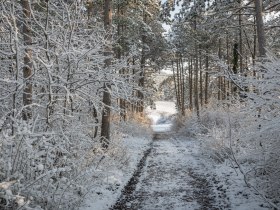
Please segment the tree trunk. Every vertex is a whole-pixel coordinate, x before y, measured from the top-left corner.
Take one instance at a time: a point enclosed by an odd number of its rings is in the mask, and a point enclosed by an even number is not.
[[[178,89],[178,94],[179,92],[178,97],[179,95],[178,99],[179,109],[181,112],[182,106],[182,95],[181,86],[182,88],[181,79],[181,70],[179,64],[179,59],[178,57],[176,61],[177,73]]]
[[[184,73],[182,57],[183,56],[179,55],[178,56],[176,63],[177,61],[177,69],[178,91],[178,108],[181,113],[182,116],[186,115],[185,114],[184,99],[184,82],[185,84],[184,75],[185,77]]]
[[[179,97],[178,99],[179,96],[177,88],[176,76],[174,66],[174,64],[172,60],[172,65],[173,77],[174,83],[175,93],[177,104],[178,107],[179,103],[178,105]]]
[[[197,44],[195,47],[195,75],[194,88],[195,104],[195,108],[197,113],[198,119],[200,115],[199,110],[199,102],[198,87],[198,76],[199,78],[198,71],[198,59]]]
[[[192,78],[193,72],[193,65],[192,58],[190,58],[189,65],[189,109],[192,110],[193,108],[193,99],[192,101],[193,96],[192,91],[193,93],[193,82]]]
[[[146,40],[146,36],[144,31],[142,31],[142,50],[140,64],[141,69],[139,82],[139,86],[143,88],[144,88],[145,78],[145,65],[146,61],[145,52],[146,51],[145,46]],[[139,90],[138,95],[140,102],[138,106],[138,111],[141,113],[143,113],[144,109],[144,94],[140,91]],[[146,22],[146,16],[147,16],[144,11],[143,14],[143,21]]]
[[[26,120],[31,119],[32,115],[32,111],[31,107],[32,101],[32,84],[31,80],[32,74],[33,65],[32,60],[32,51],[31,47],[32,43],[31,19],[31,10],[29,2],[29,0],[22,0],[21,3],[23,11],[23,36],[25,48],[24,64],[23,71],[24,82],[23,97],[23,103],[24,107],[23,112],[23,119]]]
[[[243,53],[243,48],[242,44],[243,46],[242,31],[242,16],[241,11],[240,9],[239,18],[239,52],[240,58],[239,63],[240,73],[243,73],[243,59],[242,55]]]
[[[265,44],[264,23],[263,25],[262,5],[263,0],[255,0],[255,7],[256,17],[257,33],[258,41],[259,55],[260,57],[264,57],[266,55]]]
[[[234,43],[233,50],[233,72],[236,76],[238,72],[238,70],[237,72],[238,62],[238,43]],[[237,92],[237,87],[234,83],[233,81],[232,83],[232,91],[235,96]]]
[[[180,56],[181,69],[182,79],[182,89],[181,87],[182,91],[182,97],[181,102],[182,102],[181,106],[183,107],[181,107],[182,113],[182,115],[185,116],[185,76],[184,72],[183,61],[182,56]]]
[[[222,79],[221,77],[223,76],[218,76],[218,100],[221,100],[222,90]],[[218,56],[220,60],[222,56],[221,53],[221,37],[219,40],[218,52]],[[221,67],[219,67],[219,72],[221,72]]]
[[[257,30],[255,24],[256,26],[256,17],[254,17],[254,36],[253,40],[254,39],[253,54],[252,58],[253,60],[253,66],[255,66],[256,53],[257,49]],[[257,71],[253,70],[253,76],[256,76],[256,72]]]
[[[229,73],[230,71],[230,62],[229,47],[229,36],[227,32],[226,41],[226,46],[227,62],[227,69]],[[231,93],[230,88],[230,80],[227,81],[227,86],[226,99],[228,100]]]
[[[208,88],[209,72],[208,74],[209,67],[209,63],[208,50],[207,53],[205,61],[205,66],[206,70],[205,77],[205,104],[208,104]]]
[[[263,8],[262,7],[262,0],[255,0],[255,5],[256,19],[258,43],[259,52],[259,56],[263,58],[266,56],[265,41],[264,27],[262,13]],[[262,109],[260,106],[258,109],[258,118],[261,118],[261,115]],[[261,129],[261,124],[259,124],[258,128]],[[255,91],[258,93],[258,90]],[[263,77],[263,75],[260,76]],[[261,119],[257,119],[259,120]]]
[[[200,95],[199,93],[200,99],[200,104],[202,108],[203,105],[203,78],[202,65],[202,61],[201,50],[199,53],[199,77],[200,91]]]
[[[103,100],[104,107],[102,113],[101,134],[101,142],[103,147],[106,148],[108,147],[108,144],[110,140],[110,118],[111,96],[110,94],[111,84],[105,82],[103,87],[104,89],[103,98],[102,102]],[[105,29],[109,36],[109,40],[111,39],[112,29],[112,0],[105,0],[104,3],[104,25]],[[112,52],[111,42],[105,47],[104,56],[109,56]],[[105,62],[105,68],[111,65],[111,59],[106,59]]]
[[[195,65],[194,72],[195,70],[194,85],[194,103],[198,119],[200,118],[199,102],[198,87],[198,79],[199,75],[198,72],[199,74],[198,70],[199,72],[198,64],[199,66],[198,61],[198,47],[197,40],[195,40]],[[196,33],[197,29],[197,18],[195,15],[194,20],[194,30]]]
[[[123,23],[120,22],[120,19],[123,14],[123,10],[120,6],[120,4],[118,4],[117,7],[118,24],[117,25],[117,32],[119,43],[118,41],[119,46],[122,46],[122,38],[124,31]],[[125,99],[121,98],[119,99],[120,113],[120,119],[121,121],[125,121],[126,119],[126,103]],[[119,47],[117,50],[117,57],[119,60],[123,56],[123,52],[121,48]],[[124,76],[125,70],[126,69],[121,69],[119,72],[119,74],[123,74]]]
[[[143,51],[142,54],[140,63],[141,69],[139,82],[139,86],[143,88],[144,88],[144,86],[145,78],[144,80],[145,74],[145,61],[144,46],[142,50]],[[144,94],[140,91],[139,90],[138,95],[140,101],[138,107],[138,111],[141,113],[143,113],[144,109]],[[144,35],[142,38],[143,44],[145,40],[145,39]]]

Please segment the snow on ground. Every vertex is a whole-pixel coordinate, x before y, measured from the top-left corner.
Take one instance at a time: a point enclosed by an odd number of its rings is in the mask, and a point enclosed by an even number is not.
[[[233,168],[229,163],[225,162],[224,164],[220,164],[216,166],[214,166],[212,170],[215,175],[216,173],[216,178],[219,182],[218,186],[214,189],[215,194],[218,194],[220,190],[225,192],[229,200],[230,205],[231,209],[236,210],[259,210],[272,209],[264,201],[262,198],[249,188],[245,184],[243,176],[237,168]]]
[[[152,150],[147,160],[138,184],[134,192],[123,199],[124,203],[115,209],[130,209],[135,210],[139,209],[146,210],[156,210],[169,209],[182,210],[195,209],[199,207],[199,205],[195,199],[193,199],[192,185],[190,183],[192,179],[188,174],[189,167],[197,164],[196,160],[189,154],[189,149],[185,147],[184,142],[180,142],[173,139],[168,139],[164,140],[154,141]]]
[[[140,135],[139,132],[135,135],[127,136],[122,140],[121,144],[123,144],[125,149],[126,156],[128,156],[127,165],[124,165],[122,169],[119,163],[113,162],[109,164],[100,164],[100,168],[98,170],[98,174],[94,174],[93,176],[96,176],[96,183],[93,183],[93,187],[91,191],[86,195],[85,202],[79,210],[106,210],[110,208],[116,201],[121,195],[121,191],[127,183],[132,176],[137,167],[137,165],[142,157],[144,153],[149,147],[151,140],[146,134]],[[153,130],[163,132],[170,130],[171,126],[169,117],[176,113],[175,103],[173,102],[158,101],[154,104],[156,104],[156,110],[149,108],[145,110],[148,116],[152,120],[152,124],[160,123],[160,125],[154,125]],[[167,120],[170,123],[166,124]],[[112,161],[111,159],[108,161]]]
[[[242,175],[234,165],[228,160],[221,164],[216,162],[207,156],[203,149],[205,142],[185,136],[181,133],[171,133],[172,116],[176,113],[174,102],[164,102],[160,101],[156,103],[156,109],[147,108],[146,111],[152,122],[152,127],[155,133],[162,133],[158,139],[152,142],[147,138],[138,135],[135,137],[127,137],[123,139],[124,147],[128,157],[127,164],[122,167],[113,166],[116,162],[111,163],[109,168],[105,163],[98,176],[103,178],[96,182],[92,190],[88,195],[84,206],[80,210],[106,210],[110,209],[151,210],[199,210],[208,209],[255,210],[265,210],[270,208],[262,199],[246,186]]]
[[[139,161],[142,157],[144,152],[148,149],[151,139],[146,137],[134,137],[125,135],[121,142],[119,143],[123,144],[124,152],[125,159],[127,157],[126,164],[121,167],[120,163],[111,159],[109,160],[104,159],[105,164],[100,164],[100,168],[98,169],[98,173],[92,175],[96,177],[96,181],[93,185],[92,189],[85,198],[85,201],[79,210],[108,210],[116,201],[121,194],[121,191],[128,181],[132,175]]]
[[[122,209],[139,210],[203,210],[205,209],[218,210],[230,209],[235,210],[260,210],[269,209],[258,196],[257,196],[244,184],[243,177],[233,168],[227,163],[218,165],[214,162],[203,155],[201,151],[201,143],[195,139],[186,138],[182,136],[173,137],[175,136],[154,141],[151,152],[148,156],[145,164],[139,177],[133,177],[132,180],[138,180],[136,187],[126,186],[127,192],[125,190],[113,209],[124,210]]]

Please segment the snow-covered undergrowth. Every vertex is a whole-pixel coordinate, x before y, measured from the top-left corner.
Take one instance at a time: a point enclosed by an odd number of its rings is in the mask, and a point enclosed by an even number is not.
[[[1,187],[1,209],[13,209],[23,206],[30,208],[39,209],[69,208],[78,204],[81,197],[87,189],[87,185],[91,182],[89,174],[93,174],[97,164],[100,160],[103,154],[93,155],[94,147],[98,147],[99,142],[95,139],[90,138],[86,130],[90,129],[87,126],[77,122],[70,122],[63,124],[57,124],[55,129],[51,129],[47,132],[31,126],[23,122],[19,122],[19,126],[17,127],[13,136],[9,135],[4,132],[1,133],[0,148],[0,176],[1,184],[8,182],[13,183],[9,188]]]
[[[194,136],[202,141],[203,153],[209,156],[219,164],[224,164],[230,162],[229,166],[234,168],[238,167],[244,177],[244,181],[254,192],[262,197],[268,203],[277,209],[280,209],[280,169],[280,138],[280,131],[279,127],[280,121],[280,94],[279,77],[280,61],[272,56],[265,62],[258,65],[263,75],[259,78],[251,80],[252,84],[256,91],[246,92],[247,98],[242,100],[236,99],[233,101],[228,101],[217,104],[209,104],[207,109],[201,111],[199,121],[195,113],[187,118],[180,130],[186,136]]]
[[[0,141],[0,209],[16,209],[20,207],[28,209],[77,209],[84,200],[86,195],[91,195],[91,200],[104,200],[112,192],[124,185],[126,180],[130,177],[141,153],[149,143],[149,139],[148,134],[144,136],[143,133],[147,133],[147,129],[136,123],[130,121],[112,129],[113,133],[111,142],[108,150],[104,152],[98,139],[91,136],[89,131],[92,129],[87,123],[69,122],[62,127],[59,125],[54,129],[47,132],[34,132],[34,128],[22,122],[16,131],[16,135],[12,136],[2,133]],[[132,153],[139,153],[139,156],[132,157]],[[137,138],[130,138],[134,133]]]
[[[196,114],[187,119],[184,125],[179,129],[181,134],[200,140],[202,148],[202,153],[216,162],[217,166],[224,169],[228,167],[235,169],[239,167],[242,177],[244,174],[244,183],[248,184],[247,186],[251,188],[253,192],[258,194],[266,201],[275,206],[279,206],[280,180],[279,181],[280,156],[279,152],[280,148],[279,135],[280,137],[279,124],[279,119],[261,120],[261,129],[259,129],[260,122],[257,116],[253,112],[249,113],[248,108],[240,104],[238,106],[224,107],[222,105],[210,108],[201,112],[200,120],[197,120]]]
[[[104,173],[100,171],[105,163],[109,171],[109,164],[121,167],[126,166],[128,158],[125,148],[121,144],[122,136],[113,131],[112,140],[106,153],[101,147],[100,140],[100,134],[102,114],[107,104],[103,99],[104,92],[109,90],[112,103],[112,112],[120,112],[117,103],[117,99],[125,99],[131,103],[135,103],[134,92],[143,90],[137,86],[139,82],[138,72],[140,65],[130,65],[126,56],[121,59],[113,58],[112,53],[104,53],[104,46],[115,45],[108,38],[102,24],[90,22],[85,17],[85,4],[81,1],[75,1],[71,3],[43,2],[36,1],[30,5],[32,19],[23,16],[26,11],[18,1],[1,1],[1,14],[5,21],[1,21],[1,30],[7,31],[1,35],[1,49],[6,57],[12,57],[1,63],[0,90],[0,209],[77,209],[84,197],[97,183],[100,177],[104,178]],[[32,24],[32,27],[26,26],[29,35],[22,33],[20,26]],[[134,57],[137,50],[131,46],[130,51]],[[25,40],[26,36],[33,40],[28,45]],[[126,68],[126,77],[118,73]],[[111,65],[104,65],[109,60]],[[11,46],[9,49],[2,46]],[[53,18],[48,18],[50,13]]]

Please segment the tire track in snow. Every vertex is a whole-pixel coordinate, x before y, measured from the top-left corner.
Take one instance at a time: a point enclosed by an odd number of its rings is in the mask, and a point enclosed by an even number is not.
[[[226,202],[224,204],[220,203],[218,204],[212,190],[213,184],[209,178],[201,169],[205,170],[203,160],[196,156],[197,146],[193,141],[174,139],[170,138],[168,139],[155,140],[150,148],[145,153],[138,165],[138,167],[134,174],[122,192],[122,194],[116,203],[111,209],[122,210],[136,210],[140,209],[145,210],[204,210],[212,209],[215,210],[224,209],[224,207],[229,207]]]
[[[122,193],[121,195],[115,204],[112,208],[109,209],[114,210],[122,210],[127,209],[126,204],[130,202],[130,201],[134,199],[132,196],[132,195],[136,188],[136,186],[139,181],[139,179],[141,175],[142,170],[144,167],[146,163],[147,158],[151,152],[152,148],[152,143],[151,143],[149,148],[145,151],[143,156],[141,160],[139,162],[137,166],[137,168],[132,177],[122,191]]]

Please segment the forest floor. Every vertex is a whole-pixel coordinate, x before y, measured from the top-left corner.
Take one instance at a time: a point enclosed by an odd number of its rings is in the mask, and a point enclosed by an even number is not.
[[[222,188],[218,188],[220,182],[215,180],[215,176],[207,171],[201,171],[201,169],[206,167],[204,162],[196,155],[198,148],[195,141],[191,140],[188,141],[174,138],[163,139],[155,140],[150,153],[147,158],[145,166],[139,166],[143,168],[141,174],[134,174],[133,180],[138,179],[138,183],[129,182],[124,190],[122,195],[118,201],[112,209],[171,209],[169,210],[178,209],[199,209],[203,207],[202,209],[226,209],[229,207],[228,200]],[[213,191],[214,184],[219,190],[219,194],[215,195]],[[216,201],[216,195],[221,197],[222,201],[218,203]]]
[[[131,179],[123,190],[121,195],[116,203],[111,209],[117,209],[121,210],[125,209],[136,210],[140,209],[145,210],[192,210],[221,209],[246,210],[269,209],[260,201],[258,197],[245,186],[242,176],[238,172],[233,169],[227,169],[223,166],[217,167],[211,161],[206,159],[199,153],[200,147],[199,142],[193,139],[186,140],[182,138],[169,137],[159,139],[154,141],[150,151],[146,155]]]
[[[131,175],[122,181],[115,190],[107,191],[107,196],[104,197],[105,193],[98,193],[99,200],[90,196],[87,201],[87,206],[80,210],[101,210],[103,209],[136,210],[140,209],[145,210],[213,210],[217,209],[248,210],[257,210],[270,209],[258,196],[245,185],[242,174],[233,165],[226,161],[222,164],[218,164],[203,154],[201,150],[203,142],[193,138],[187,138],[177,133],[170,132],[170,122],[166,116],[166,113],[160,113],[150,110],[155,113],[153,116],[156,122],[161,122],[157,125],[152,126],[156,134],[154,140],[138,146],[144,148],[141,153],[135,153],[135,167],[130,169]]]

